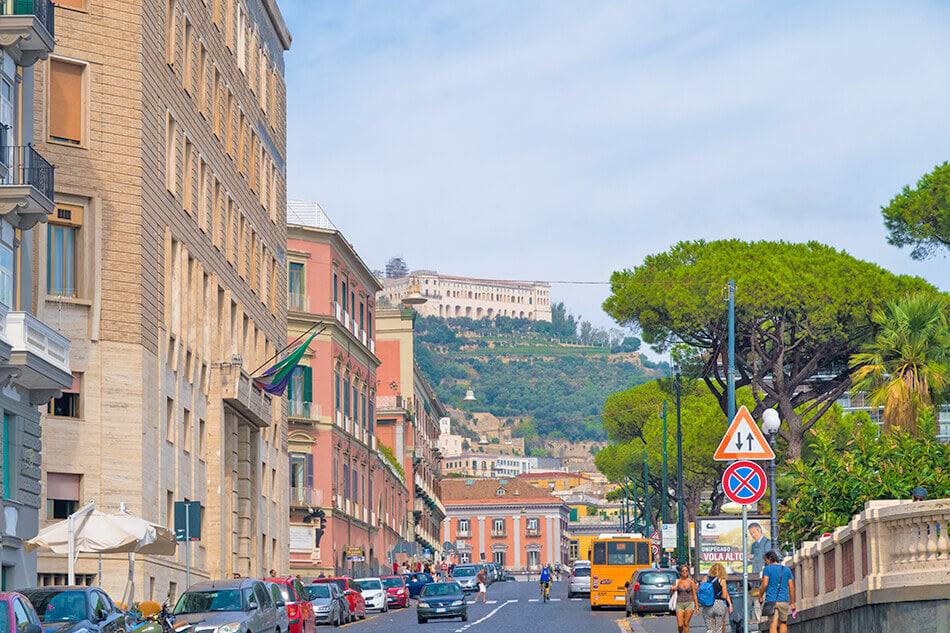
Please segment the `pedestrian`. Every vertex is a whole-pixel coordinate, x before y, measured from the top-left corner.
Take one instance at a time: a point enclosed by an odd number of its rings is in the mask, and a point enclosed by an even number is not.
[[[478,572],[476,579],[478,586],[478,593],[476,598],[476,602],[480,601],[485,605],[487,602],[487,575],[484,567],[481,567]]]
[[[670,589],[670,595],[676,594],[676,611],[677,627],[678,633],[689,633],[689,625],[698,601],[696,594],[696,583],[690,576],[690,570],[689,566],[685,564],[681,564],[678,568],[680,576]]]
[[[768,551],[765,556],[766,565],[763,571],[758,596],[759,601],[762,605],[762,616],[768,618],[770,622],[770,633],[787,633],[787,621],[790,611],[795,612],[795,589],[793,575],[790,569],[779,562],[779,555],[774,551]]]
[[[271,578],[275,578],[277,577],[277,573],[274,569],[270,569],[269,572],[269,577]]]
[[[393,575],[398,575],[399,573],[399,566],[398,562],[393,562],[392,567],[392,571]]]
[[[710,569],[705,579],[697,591],[697,595],[707,633],[724,633],[728,614],[733,614],[733,606],[728,591],[726,571],[721,563],[715,563]]]
[[[917,502],[926,501],[928,494],[928,492],[926,488],[919,486],[914,488],[912,492],[912,501]]]
[[[441,572],[442,580],[447,580],[449,577],[449,567],[447,563],[443,560],[441,564]]]

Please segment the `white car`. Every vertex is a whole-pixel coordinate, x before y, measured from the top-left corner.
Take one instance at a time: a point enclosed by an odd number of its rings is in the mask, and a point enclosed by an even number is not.
[[[387,592],[382,583],[381,579],[377,577],[355,579],[360,588],[361,593],[364,599],[367,610],[375,610],[386,613],[389,609],[388,605]]]

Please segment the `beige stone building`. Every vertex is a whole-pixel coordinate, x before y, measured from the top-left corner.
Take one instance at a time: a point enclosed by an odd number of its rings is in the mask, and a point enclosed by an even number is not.
[[[291,37],[274,0],[62,0],[56,3],[56,50],[47,61],[38,63],[34,133],[38,147],[56,166],[55,210],[48,228],[35,237],[36,312],[71,338],[73,387],[51,405],[43,426],[43,523],[56,521],[87,501],[114,512],[123,501],[133,513],[172,527],[174,501],[191,500],[203,503],[203,538],[192,551],[192,580],[287,569],[288,469],[285,404],[253,387],[250,376],[283,346],[286,334],[285,109],[283,58]],[[176,557],[141,556],[136,561],[137,599],[160,599],[184,590],[184,547]],[[128,562],[122,557],[105,560],[103,587],[115,596],[121,595]],[[65,581],[66,559],[44,553],[38,563],[40,585]],[[98,566],[93,558],[79,559],[80,582],[94,581]]]
[[[550,284],[542,282],[531,282],[496,280],[446,275],[427,270],[414,271],[407,277],[382,279],[383,289],[379,295],[394,306],[398,306],[404,298],[417,289],[428,301],[414,308],[423,316],[453,317],[486,318],[490,319],[501,316],[551,322]]]

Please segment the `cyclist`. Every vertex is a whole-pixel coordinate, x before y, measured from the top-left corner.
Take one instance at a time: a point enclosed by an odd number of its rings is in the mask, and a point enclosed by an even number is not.
[[[540,572],[539,583],[542,595],[542,599],[546,602],[549,598],[551,578],[551,571],[550,566],[545,565]]]
[[[557,581],[560,581],[561,577],[561,564],[559,561],[555,563],[555,576]]]

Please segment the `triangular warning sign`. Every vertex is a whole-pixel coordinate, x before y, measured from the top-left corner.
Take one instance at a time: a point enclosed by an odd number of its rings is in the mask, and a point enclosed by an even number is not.
[[[741,405],[714,455],[714,460],[718,461],[749,460],[771,460],[775,458],[775,454],[746,407]]]

